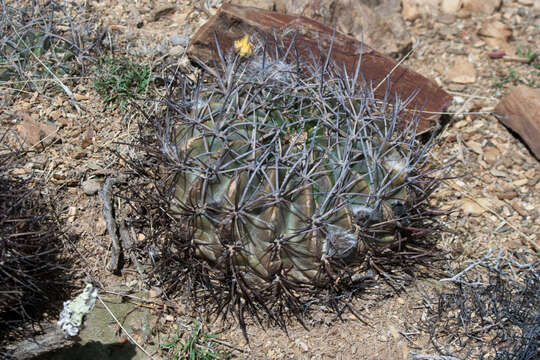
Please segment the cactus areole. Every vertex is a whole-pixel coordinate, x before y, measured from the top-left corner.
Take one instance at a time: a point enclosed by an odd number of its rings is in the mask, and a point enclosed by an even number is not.
[[[387,98],[374,99],[372,84],[363,82],[360,68],[353,74],[344,73],[329,58],[311,62],[289,61],[291,54],[257,45],[250,56],[224,55],[216,71],[206,67],[207,76],[191,83],[185,78],[174,104],[169,106],[167,125],[162,133],[162,151],[178,170],[174,174],[174,197],[171,204],[171,214],[185,223],[196,256],[251,288],[286,287],[291,284],[325,286],[335,278],[343,266],[359,260],[368,248],[381,247],[417,234],[423,225],[425,203],[431,182],[426,169],[431,144],[421,144],[416,138],[417,113],[404,110],[409,99],[388,101],[391,90],[387,85]]]

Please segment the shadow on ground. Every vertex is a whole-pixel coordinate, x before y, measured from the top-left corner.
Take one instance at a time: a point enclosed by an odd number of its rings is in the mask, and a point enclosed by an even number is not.
[[[95,341],[91,341],[84,345],[78,344],[74,344],[71,346],[57,350],[32,358],[32,360],[71,360],[75,359],[80,360],[94,360],[98,359],[103,360],[129,360],[134,359],[137,353],[136,350],[136,346],[128,341],[109,344],[105,344]]]

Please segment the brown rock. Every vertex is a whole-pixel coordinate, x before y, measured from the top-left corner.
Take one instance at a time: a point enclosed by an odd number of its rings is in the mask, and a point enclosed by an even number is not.
[[[508,42],[508,41],[512,35],[512,28],[505,24],[496,20],[489,20],[484,23],[478,33],[480,36],[485,37],[499,39]]]
[[[81,143],[81,147],[84,149],[93,144],[94,132],[93,128],[90,127],[86,129],[86,130],[82,136]]]
[[[176,11],[176,6],[172,4],[167,4],[159,6],[151,12],[150,17],[150,21],[158,21],[162,18]]]
[[[399,0],[382,0],[379,6],[371,7],[359,1],[339,1],[336,6],[333,16],[332,22],[326,23],[328,25],[336,24],[338,30],[354,37],[358,40],[362,40],[384,53],[392,55],[399,54],[412,45],[412,38],[401,15],[401,8]]]
[[[481,144],[475,141],[471,140],[469,141],[467,141],[466,145],[473,151],[478,154],[480,155],[483,154],[483,149]]]
[[[22,139],[29,145],[36,146],[40,143],[43,148],[49,145],[55,140],[55,137],[57,130],[55,126],[43,123],[40,123],[29,119],[25,119],[17,126],[17,130]]]
[[[217,53],[215,35],[223,51],[229,51],[235,42],[246,34],[258,34],[259,38],[266,38],[272,47],[274,34],[286,47],[294,40],[298,55],[306,60],[326,54],[334,32],[332,28],[302,16],[294,16],[252,8],[224,4],[212,18],[197,31],[186,51],[190,58],[210,64]],[[408,105],[411,109],[424,107],[425,112],[441,112],[451,103],[451,96],[430,80],[402,65],[397,67],[395,60],[376,51],[367,45],[336,31],[333,42],[332,55],[336,62],[344,65],[348,72],[353,73],[362,50],[361,70],[366,80],[376,85],[380,83],[391,73],[389,77],[392,84],[392,95],[396,94],[402,98],[407,98],[416,88],[420,90],[419,95]],[[419,134],[438,126],[438,115],[423,113],[420,120]],[[381,99],[386,91],[385,86],[380,86],[374,94]]]
[[[515,197],[510,203],[513,209],[520,215],[524,217],[528,216],[529,215],[528,213],[523,207],[520,200],[516,198]]]
[[[255,7],[266,10],[274,10],[276,9],[281,12],[284,11],[280,9],[278,4],[282,2],[283,1],[275,0],[231,0],[230,3],[234,5],[245,6],[250,6]],[[304,1],[298,1],[298,3],[302,3]],[[296,14],[296,12],[292,13]]]
[[[484,161],[490,165],[494,165],[499,160],[500,154],[499,150],[496,148],[492,146],[486,146],[483,153],[483,157]]]
[[[501,122],[508,127],[521,136],[523,140],[528,146],[538,161],[540,158],[540,89],[533,88],[522,85],[517,87],[512,88],[509,92],[500,102],[495,109],[495,113]]]
[[[447,79],[452,82],[463,84],[475,83],[476,79],[476,71],[474,65],[470,62],[464,57],[458,57],[454,62],[453,67],[448,71],[447,75]]]
[[[456,21],[456,16],[453,14],[446,14],[442,13],[437,19],[437,21],[443,24],[450,25],[454,24]]]
[[[77,101],[88,100],[89,96],[86,94],[74,93],[76,94],[73,94],[75,100]]]
[[[448,85],[448,90],[456,92],[460,92],[464,90],[467,87],[465,86],[467,85],[463,84],[452,83]]]
[[[463,0],[463,9],[471,12],[487,14],[493,14],[496,10],[500,8],[501,4],[501,0]]]
[[[437,16],[439,12],[440,0],[402,0],[402,15],[405,20],[413,20],[422,17],[433,16]]]
[[[414,1],[415,0],[403,0],[402,3],[402,16],[404,20],[409,20],[411,21],[421,17],[421,15],[419,10]]]
[[[464,0],[442,0],[441,5],[441,11],[446,14],[456,14],[461,7],[462,7],[463,1]]]
[[[401,15],[401,0],[356,1],[346,0],[275,0],[273,8],[270,1],[263,1],[261,5],[259,0],[233,0],[231,4],[246,6],[251,6],[268,10],[274,9],[279,12],[284,14],[304,16],[321,22],[341,32],[352,36],[359,40],[363,40],[379,50],[387,54],[400,54],[412,44],[412,38],[408,32],[406,25]]]
[[[511,200],[517,197],[518,195],[515,191],[511,190],[510,191],[506,191],[498,193],[497,195],[499,199],[504,200]]]
[[[310,0],[275,0],[274,2],[275,11],[286,14],[295,15],[301,15],[327,24],[332,21],[332,12],[335,5],[340,0],[320,0],[316,1]],[[252,5],[249,6],[259,7],[259,0],[251,0]]]
[[[486,212],[489,207],[491,203],[490,199],[487,198],[471,199],[466,198],[461,201],[460,207],[462,212],[466,215],[479,216]]]

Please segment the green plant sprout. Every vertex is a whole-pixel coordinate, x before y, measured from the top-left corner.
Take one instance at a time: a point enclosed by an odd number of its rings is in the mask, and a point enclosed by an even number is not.
[[[151,77],[151,71],[149,66],[138,64],[126,58],[114,58],[106,57],[99,61],[97,68],[93,71],[98,75],[94,82],[94,87],[103,99],[104,104],[120,104],[123,108],[131,99],[136,99],[147,90]]]
[[[219,348],[219,345],[216,341],[219,335],[215,334],[208,334],[203,331],[201,323],[200,325],[195,319],[191,328],[191,332],[184,343],[181,342],[181,328],[179,325],[177,333],[168,343],[162,345],[162,349],[167,350],[175,355],[171,359],[180,360],[206,360],[229,359],[231,354]]]
[[[502,77],[493,76],[493,83],[492,88],[502,89],[504,85],[510,83],[514,85],[524,84],[531,87],[537,87],[535,79],[531,79],[530,81],[525,81],[518,76],[515,69],[511,69],[507,75]]]
[[[537,53],[536,52],[532,52],[530,48],[527,48],[527,50],[525,50],[521,47],[518,47],[517,51],[519,56],[522,57],[527,58],[529,61],[529,63],[534,63],[537,57]],[[538,65],[540,65],[540,64],[537,63],[532,65],[538,68]]]

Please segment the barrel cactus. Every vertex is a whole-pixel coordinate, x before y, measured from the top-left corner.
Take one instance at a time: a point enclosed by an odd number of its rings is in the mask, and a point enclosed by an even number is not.
[[[159,156],[168,174],[165,182],[172,191],[166,206],[169,217],[179,222],[175,248],[188,248],[207,276],[206,284],[220,287],[218,293],[225,303],[236,303],[239,309],[261,306],[271,315],[275,306],[299,310],[301,294],[314,294],[313,289],[336,289],[354,276],[356,266],[366,263],[366,254],[373,249],[387,248],[428,230],[426,199],[437,181],[430,178],[427,166],[431,144],[416,140],[417,113],[405,109],[407,102],[393,97],[389,86],[385,99],[376,99],[371,85],[356,76],[344,73],[330,61],[312,62],[290,61],[290,55],[267,57],[259,46],[245,57],[233,53],[223,57],[216,70],[205,67],[205,75],[194,81],[186,76],[178,76],[177,87],[168,98],[166,115],[159,120]]]

